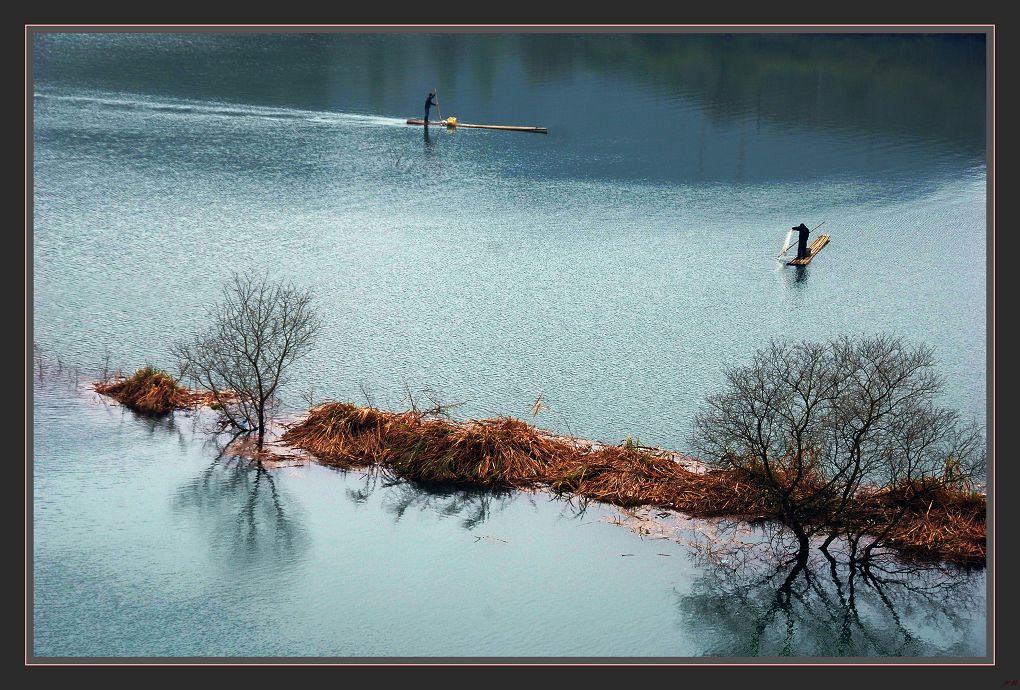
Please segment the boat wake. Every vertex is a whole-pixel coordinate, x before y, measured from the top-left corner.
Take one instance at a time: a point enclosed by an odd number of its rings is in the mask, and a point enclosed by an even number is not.
[[[179,99],[151,98],[138,94],[99,92],[64,94],[37,90],[34,95],[37,101],[55,101],[125,111],[146,111],[172,116],[193,116],[219,118],[252,118],[270,120],[295,120],[333,126],[396,127],[405,125],[404,119],[361,114],[268,107],[240,104]]]

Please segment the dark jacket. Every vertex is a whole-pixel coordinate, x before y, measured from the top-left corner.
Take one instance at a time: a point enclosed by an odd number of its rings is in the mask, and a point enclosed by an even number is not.
[[[792,229],[799,232],[798,245],[798,253],[797,258],[804,258],[807,254],[807,242],[810,231],[803,223]]]

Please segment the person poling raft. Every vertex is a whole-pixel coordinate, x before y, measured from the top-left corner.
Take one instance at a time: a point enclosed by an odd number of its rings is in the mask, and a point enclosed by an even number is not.
[[[541,133],[548,133],[548,128],[529,126],[483,125],[477,124],[459,123],[456,117],[450,117],[436,121],[429,120],[430,109],[433,105],[439,108],[435,89],[429,93],[425,103],[424,119],[408,119],[405,124],[423,126],[427,127],[431,125],[442,126],[452,129],[460,127],[465,128],[471,128],[514,131]],[[439,114],[442,119],[441,110]]]
[[[427,124],[429,117],[430,109],[432,105],[436,105],[438,110],[438,102],[434,100],[436,97],[436,91],[434,90],[428,94],[424,107],[424,120]],[[440,116],[441,118],[441,111]]]
[[[797,257],[787,262],[787,265],[801,266],[807,265],[822,248],[828,243],[830,236],[825,234],[820,235],[809,247],[807,243],[809,233],[824,225],[824,221],[814,228],[810,229],[802,223],[798,226],[792,228],[787,236],[786,244],[794,232],[798,233],[797,246],[798,246]],[[790,243],[776,257],[783,257],[786,253],[794,244]]]

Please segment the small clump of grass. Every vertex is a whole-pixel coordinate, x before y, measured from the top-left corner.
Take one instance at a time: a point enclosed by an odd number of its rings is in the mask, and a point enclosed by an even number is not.
[[[676,488],[692,480],[693,474],[665,454],[656,453],[650,449],[643,449],[629,437],[622,445],[597,448],[557,467],[550,485],[557,491],[577,494],[600,501],[622,506],[651,505],[671,507],[676,499]]]
[[[310,411],[305,419],[285,432],[281,440],[287,444],[310,452],[328,464],[346,467],[354,467],[386,463],[389,456],[409,435],[407,427],[421,421],[412,413],[395,413],[383,411],[373,407],[359,407],[348,403],[331,401],[317,406]]]
[[[947,560],[965,566],[982,566],[986,559],[986,530],[985,511],[942,505],[927,511],[908,514],[891,532],[887,541],[901,553],[920,561],[938,562]]]
[[[159,416],[167,414],[176,409],[188,407],[192,401],[192,396],[188,390],[178,385],[177,381],[168,373],[150,366],[147,366],[136,371],[131,377],[109,383],[100,383],[95,385],[95,391],[113,398],[127,407],[140,413]]]
[[[546,481],[552,468],[578,452],[571,444],[551,437],[524,421],[510,417],[500,417],[493,419],[472,420],[460,424],[438,420],[430,420],[415,430],[416,435],[404,443],[404,452],[396,453],[392,467],[397,474],[418,481],[496,487],[519,487]]]

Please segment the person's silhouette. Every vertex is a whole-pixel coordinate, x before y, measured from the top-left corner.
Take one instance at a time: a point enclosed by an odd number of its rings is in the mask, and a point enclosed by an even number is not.
[[[807,247],[807,241],[810,231],[803,223],[792,229],[799,232],[797,258],[804,258],[808,256]]]
[[[429,93],[424,106],[425,110],[424,115],[424,124],[427,128],[429,121],[429,114],[431,106],[437,105],[436,101],[434,100],[436,95],[434,91]]]

